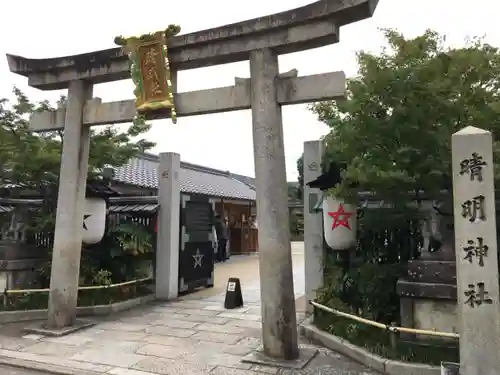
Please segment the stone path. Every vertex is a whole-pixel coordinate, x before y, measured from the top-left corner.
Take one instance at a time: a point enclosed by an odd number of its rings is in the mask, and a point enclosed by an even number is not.
[[[47,375],[47,373],[42,373],[42,372],[23,369],[10,366],[6,366],[0,365],[0,374],[3,375]]]
[[[87,371],[81,374],[140,375],[172,375],[176,374],[195,375],[224,375],[303,374],[339,374],[366,375],[374,373],[335,353],[322,349],[305,370],[297,372],[278,368],[253,365],[241,362],[241,358],[260,345],[260,319],[259,284],[258,280],[243,283],[244,308],[227,311],[222,306],[224,297],[223,293],[207,297],[191,295],[179,301],[151,304],[102,320],[94,327],[59,338],[44,337],[36,335],[0,336],[0,356],[78,370]],[[304,295],[304,278],[303,263],[294,258],[294,273],[296,298]],[[299,322],[303,319],[303,314],[298,313]],[[311,345],[304,340],[303,345]]]

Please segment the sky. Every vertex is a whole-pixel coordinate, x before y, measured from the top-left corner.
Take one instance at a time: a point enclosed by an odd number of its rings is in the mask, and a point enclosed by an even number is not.
[[[133,36],[165,29],[170,24],[180,24],[183,34],[275,13],[307,4],[312,0],[237,1],[233,0],[184,0],[180,1],[154,0],[141,1],[87,0],[79,6],[77,2],[65,0],[29,0],[19,1],[7,0],[2,2],[0,29],[0,56],[10,53],[31,58],[48,58],[88,52],[115,47],[113,40],[116,35]],[[343,70],[349,78],[357,73],[355,55],[357,51],[378,52],[385,45],[379,28],[394,28],[410,38],[419,35],[429,28],[446,35],[448,44],[459,45],[468,37],[482,36],[493,45],[500,46],[500,29],[498,25],[500,2],[493,0],[476,0],[472,3],[466,0],[380,0],[374,17],[340,29],[340,43],[326,47],[280,56],[279,61],[281,73],[297,68],[300,76]],[[146,138],[157,143],[152,152],[178,152],[184,161],[254,177],[251,115],[250,110],[180,118],[175,126],[170,120],[155,121]],[[305,105],[283,107],[283,120],[287,174],[289,182],[297,179],[296,159],[302,154],[304,141],[320,139],[329,129],[317,120]],[[249,77],[249,62],[242,62],[179,72],[177,89],[181,92],[233,85],[235,77]],[[13,85],[19,86],[32,100],[56,100],[65,91],[42,91],[28,87],[26,78],[10,73],[5,58],[0,57],[0,98],[10,98]],[[95,85],[94,96],[106,101],[132,99],[133,83],[129,80]]]

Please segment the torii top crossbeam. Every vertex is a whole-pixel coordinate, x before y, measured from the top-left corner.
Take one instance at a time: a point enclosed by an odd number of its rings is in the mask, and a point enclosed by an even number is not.
[[[278,54],[290,53],[319,47],[338,42],[338,27],[371,17],[379,0],[321,0],[304,6],[271,15],[192,33],[171,37],[168,41],[170,62],[175,71],[248,60],[250,51],[262,48],[271,48]],[[28,78],[29,85],[42,90],[66,89],[71,81],[77,79],[84,79],[96,84],[126,79],[130,77],[128,59],[120,47],[94,52],[64,57],[41,59],[31,59],[13,55],[7,55],[10,71]]]

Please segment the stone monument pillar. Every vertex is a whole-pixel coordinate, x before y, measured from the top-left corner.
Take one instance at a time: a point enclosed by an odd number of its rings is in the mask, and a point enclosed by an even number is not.
[[[304,184],[303,189],[304,215],[304,256],[305,278],[306,306],[307,312],[313,313],[313,306],[306,302],[316,298],[316,290],[323,285],[323,250],[323,219],[321,213],[314,211],[314,208],[322,197],[322,193],[319,189],[311,188],[306,183],[316,180],[321,174],[321,166],[323,150],[323,142],[319,140],[315,141],[304,142],[303,167]]]
[[[500,375],[500,362],[498,357],[500,352],[500,327],[499,278],[497,254],[496,219],[494,184],[494,170],[491,132],[473,127],[466,127],[452,136],[452,154],[455,242],[457,277],[457,288],[460,342],[460,373],[467,375]]]
[[[53,248],[48,313],[48,328],[57,329],[68,326],[72,326],[75,322],[79,281],[79,274],[83,229],[83,212],[84,208],[88,166],[90,135],[90,128],[83,125],[83,109],[86,101],[92,98],[92,84],[82,80],[69,82],[67,103],[66,108],[64,133],[60,172],[60,178],[56,216],[55,236]]]
[[[155,281],[155,294],[157,299],[163,299],[167,300],[176,298],[178,295],[179,285],[179,245],[180,241],[179,237],[180,225],[180,155],[176,153],[161,153],[158,174],[159,181],[158,200],[160,207],[158,214],[157,239]]]
[[[257,220],[259,226],[258,237],[259,246],[262,322],[262,330],[264,353],[268,356],[288,360],[296,359],[299,354],[298,349],[295,302],[289,224],[288,199],[281,107],[277,101],[277,92],[275,83],[278,78],[278,56],[270,49],[261,49],[250,52],[251,90],[251,97],[254,155],[256,180]]]

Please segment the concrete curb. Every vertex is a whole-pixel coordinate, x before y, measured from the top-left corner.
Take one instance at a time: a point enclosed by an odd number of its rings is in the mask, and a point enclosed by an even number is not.
[[[68,367],[64,367],[56,365],[45,363],[27,360],[8,357],[0,356],[0,365],[5,365],[14,367],[20,369],[24,370],[37,371],[48,374],[53,375],[104,375],[101,373],[85,370],[72,369]]]
[[[109,315],[112,313],[124,311],[151,301],[155,299],[154,293],[150,295],[144,296],[124,301],[114,303],[107,305],[85,306],[77,308],[77,316],[104,316]],[[48,313],[47,309],[41,309],[37,310],[24,310],[6,311],[0,312],[0,324],[15,322],[29,321],[32,320],[42,320],[46,318]]]
[[[343,339],[320,330],[312,324],[312,318],[307,318],[300,326],[300,333],[309,339],[320,343],[326,347],[339,353],[383,374],[392,375],[440,375],[441,371],[440,367],[433,366],[422,364],[405,362],[387,359],[371,353],[364,349],[350,343]]]

